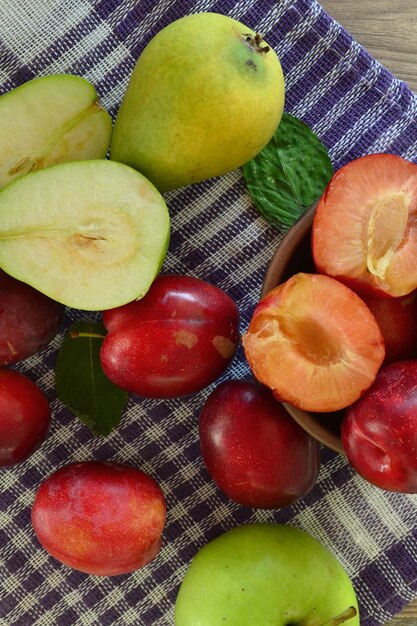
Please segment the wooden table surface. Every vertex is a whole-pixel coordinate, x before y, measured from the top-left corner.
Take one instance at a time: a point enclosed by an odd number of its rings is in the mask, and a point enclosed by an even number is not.
[[[321,4],[329,14],[340,22],[353,36],[360,43],[377,59],[396,76],[408,83],[409,87],[417,93],[417,0],[321,0]],[[417,601],[414,601],[397,616],[385,626],[417,626]]]

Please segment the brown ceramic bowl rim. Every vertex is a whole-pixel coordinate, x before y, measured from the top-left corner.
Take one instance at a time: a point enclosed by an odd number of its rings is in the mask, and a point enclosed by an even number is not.
[[[312,226],[318,202],[316,202],[307,209],[307,210],[293,225],[284,236],[270,262],[266,273],[264,279],[261,292],[261,299],[270,291],[280,283],[282,278],[285,274],[289,260],[292,256],[298,247],[302,238]]]
[[[286,271],[288,263],[292,256],[296,251],[303,237],[307,234],[313,223],[315,212],[318,202],[315,202],[297,221],[289,230],[280,243],[268,267],[261,290],[261,299],[282,281]],[[333,432],[320,422],[320,413],[311,413],[298,408],[286,403],[283,403],[286,409],[297,423],[307,432],[327,447],[339,453],[344,454],[340,436]]]

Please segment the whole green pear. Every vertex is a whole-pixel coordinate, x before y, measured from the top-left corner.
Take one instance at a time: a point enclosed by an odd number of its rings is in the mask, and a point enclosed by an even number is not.
[[[146,176],[162,192],[226,173],[246,163],[266,145],[278,127],[284,107],[284,80],[281,66],[277,56],[260,35],[232,18],[219,14],[206,12],[189,15],[171,23],[153,38],[139,57],[117,116],[112,137],[110,158],[132,166]]]
[[[309,626],[359,626],[358,604],[353,586],[346,572],[331,552],[307,533],[287,525],[268,523],[254,523],[237,527],[221,535],[204,546],[193,559],[180,586],[175,608],[175,626]]]

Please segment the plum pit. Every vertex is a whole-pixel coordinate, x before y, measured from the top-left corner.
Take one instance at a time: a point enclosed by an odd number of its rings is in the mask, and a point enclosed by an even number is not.
[[[370,217],[367,228],[367,266],[369,273],[383,280],[387,270],[395,254],[406,238],[409,215],[409,211],[411,200],[408,194],[401,191],[392,193],[376,198],[372,204],[370,210]]]

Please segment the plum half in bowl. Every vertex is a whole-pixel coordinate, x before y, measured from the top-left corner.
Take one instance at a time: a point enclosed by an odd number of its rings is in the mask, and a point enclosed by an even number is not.
[[[316,272],[311,251],[311,231],[317,203],[314,203],[298,220],[290,229],[280,244],[271,261],[267,270],[262,287],[261,299],[274,288],[292,276],[300,272]],[[344,414],[343,410],[333,412],[319,413],[306,411],[284,402],[286,409],[297,423],[318,441],[336,452],[343,453],[341,440],[340,429]]]
[[[416,248],[417,166],[391,154],[375,154],[361,157],[345,165],[335,173],[320,200],[292,228],[281,243],[268,269],[262,291],[262,297],[255,310],[244,340],[245,353],[255,377],[272,389],[275,397],[288,405],[288,410],[305,429],[330,448],[341,452],[340,426],[346,409],[366,394],[375,380],[381,366],[399,359],[414,358],[415,316],[413,309],[417,291],[417,261]]]
[[[289,231],[276,252],[266,274],[260,301],[255,309],[247,331],[243,337],[245,354],[254,376],[273,391],[274,396],[285,405],[288,411],[303,428],[322,443],[338,452],[343,452],[340,435],[340,428],[346,408],[354,403],[373,383],[385,356],[384,340],[376,319],[364,302],[354,291],[336,279],[317,272],[311,252],[311,232],[314,219],[315,205]]]

